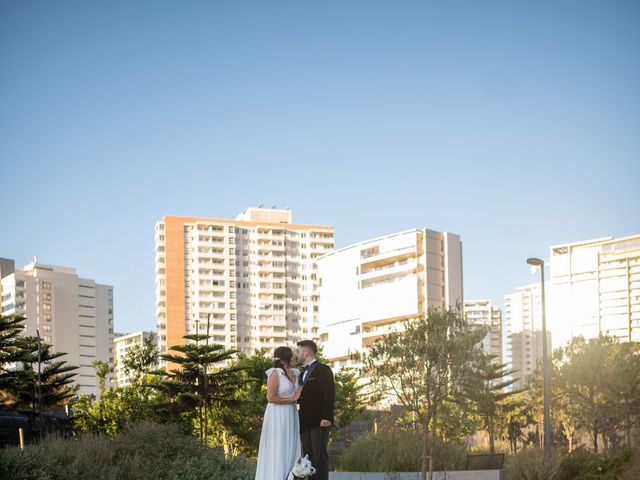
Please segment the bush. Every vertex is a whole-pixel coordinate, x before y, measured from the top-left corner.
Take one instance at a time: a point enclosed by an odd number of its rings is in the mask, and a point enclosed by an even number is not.
[[[536,449],[525,449],[516,454],[512,455],[506,457],[504,469],[505,477],[509,480],[555,480],[558,470],[558,461],[557,456],[554,456],[551,463],[547,464],[544,460],[544,456],[543,451]]]
[[[529,449],[507,457],[505,467],[505,477],[510,480],[613,480],[625,478],[626,473],[632,458],[631,454],[627,452],[616,456],[609,457],[605,455],[588,451],[584,449],[578,449],[571,453],[563,456],[559,453],[554,453],[551,464],[547,465],[544,461],[544,453],[540,450]],[[640,477],[630,476],[635,479]]]
[[[422,446],[422,436],[419,432],[401,431],[397,430],[365,435],[355,440],[336,460],[336,469],[341,471],[362,472],[413,472],[420,471]],[[466,460],[466,446],[455,443],[445,443],[437,442],[434,449],[434,470],[448,471],[464,468]]]
[[[99,435],[84,435],[67,440],[50,438],[37,445],[28,446],[24,451],[14,448],[0,450],[0,478],[11,478],[17,480],[77,480],[89,478],[111,480],[154,480],[158,479],[181,480],[253,480],[255,469],[253,465],[242,460],[226,461],[221,450],[201,446],[195,437],[184,433],[184,427],[180,425],[145,423],[131,425],[112,438]]]
[[[48,478],[46,468],[52,462],[44,450],[36,448],[28,448],[24,450],[17,448],[8,448],[4,450],[0,449],[0,478],[4,479],[21,480],[39,480]]]
[[[640,478],[640,450],[636,450],[634,453],[628,466],[620,476],[620,480],[636,480]]]
[[[603,454],[591,452],[584,449],[578,449],[563,457],[560,462],[557,480],[614,480],[618,478],[620,473],[630,461],[631,457],[630,453],[625,453],[612,457],[608,457]]]

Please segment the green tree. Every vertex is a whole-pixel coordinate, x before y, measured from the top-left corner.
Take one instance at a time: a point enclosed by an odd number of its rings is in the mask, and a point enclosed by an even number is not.
[[[97,399],[86,396],[79,397],[72,407],[74,422],[77,429],[82,432],[105,434],[111,436],[118,434],[132,424],[140,422],[149,421],[162,424],[167,423],[184,423],[180,413],[171,399],[160,390],[149,387],[141,388],[131,385],[126,386],[109,388]],[[150,382],[158,382],[161,380],[151,378]]]
[[[17,408],[30,409],[35,412],[55,406],[60,406],[70,400],[77,392],[78,386],[74,384],[75,371],[78,367],[69,364],[60,358],[67,354],[60,352],[53,352],[51,345],[39,341],[37,337],[23,336],[16,339],[16,345],[23,353],[16,369],[13,373],[14,377],[14,394],[17,399],[13,406]]]
[[[158,364],[159,354],[155,336],[152,336],[144,339],[142,345],[135,345],[129,348],[122,362],[123,371],[131,380],[133,384],[140,384],[145,377],[156,368]]]
[[[530,400],[526,395],[527,392],[521,391],[517,391],[514,395],[507,397],[501,402],[502,410],[502,416],[498,417],[498,421],[502,424],[502,429],[509,442],[510,448],[510,453],[515,454],[518,450],[518,442],[524,442],[525,434],[524,436],[525,429],[534,422],[533,413],[530,404]]]
[[[594,341],[587,342],[582,336],[572,339],[569,345],[560,350],[556,360],[559,364],[557,381],[561,391],[567,398],[567,407],[574,407],[564,411],[571,417],[576,414],[576,422],[581,422],[590,433],[593,443],[593,450],[597,452],[599,448],[598,438],[601,434],[602,422],[606,407],[604,394],[607,371],[607,350],[612,344],[612,339],[605,337],[601,337]]]
[[[86,396],[82,396],[73,404],[74,423],[81,432],[100,433],[112,436],[122,431],[126,426],[137,422],[150,421],[157,423],[181,423],[183,420],[175,404],[171,403],[171,398],[160,389],[161,378],[153,375],[138,376],[135,382],[126,386],[109,388],[107,384],[108,376],[111,372],[109,365],[101,361],[94,361],[93,365],[96,372],[100,393],[99,399]],[[137,360],[127,358],[131,356],[137,356],[141,351],[131,349],[125,356],[124,361],[136,364]]]
[[[592,448],[596,453],[603,448],[607,450],[618,450],[623,442],[629,447],[632,445],[631,433],[640,420],[640,348],[637,343],[620,342],[615,337],[601,336],[587,341],[581,337],[574,338],[567,346],[554,352],[551,374],[552,394],[552,416],[561,428],[568,442],[569,450],[574,450],[573,439],[576,432],[583,431],[588,433],[592,441]],[[532,379],[535,401],[538,410],[541,403],[542,382],[539,370]]]
[[[438,429],[439,414],[444,404],[457,401],[465,397],[465,387],[470,384],[472,376],[477,369],[482,356],[479,344],[485,332],[469,325],[457,308],[443,310],[430,309],[427,316],[404,321],[401,330],[389,333],[371,345],[369,352],[363,356],[364,368],[380,391],[391,396],[405,408],[408,413],[414,416],[416,425],[419,425],[423,438],[420,480],[425,480],[427,469],[432,479],[431,459],[434,453],[435,433]]]
[[[215,439],[219,444],[226,445],[229,453],[237,454],[242,453],[252,456],[257,454],[263,418],[267,403],[266,394],[266,376],[265,371],[272,366],[271,355],[264,349],[259,349],[249,356],[240,353],[234,365],[238,371],[239,381],[233,395],[233,402],[222,405],[221,411],[216,424],[217,437]]]
[[[636,342],[625,342],[613,346],[614,350],[611,365],[611,371],[606,380],[605,394],[609,408],[607,409],[610,441],[618,448],[618,436],[623,437],[627,448],[632,449],[632,431],[640,422],[640,344]]]
[[[19,401],[16,395],[16,383],[17,379],[14,369],[9,368],[15,363],[19,361],[25,357],[27,353],[20,346],[18,341],[20,333],[24,330],[24,317],[16,315],[4,316],[0,315],[0,405],[7,407],[13,405]]]
[[[495,453],[495,442],[496,430],[501,425],[499,419],[503,417],[506,405],[504,401],[517,392],[510,389],[515,381],[512,377],[514,371],[508,368],[506,364],[495,364],[496,355],[483,355],[479,367],[476,371],[477,374],[469,386],[467,394],[473,401],[476,411],[482,422],[482,427],[488,435],[491,455]]]
[[[332,435],[337,435],[338,431],[348,426],[356,419],[361,416],[366,409],[367,405],[371,403],[372,396],[369,392],[369,384],[362,381],[353,368],[344,368],[335,373],[334,377],[336,392],[335,410],[336,426],[338,428],[332,430]]]
[[[437,429],[434,433],[436,438],[440,443],[449,442],[453,444],[459,443],[466,437],[475,434],[481,427],[480,419],[476,413],[472,402],[467,398],[457,395],[449,401],[443,402],[439,408],[438,415]],[[435,450],[437,456],[438,451],[438,446],[436,443]]]
[[[170,347],[172,353],[162,354],[161,359],[178,367],[166,372],[159,372],[164,377],[157,386],[174,400],[180,410],[191,415],[198,428],[198,435],[203,443],[208,443],[210,421],[214,421],[222,415],[224,406],[236,405],[235,392],[243,382],[239,374],[240,368],[236,365],[230,365],[237,351],[227,349],[222,345],[209,343],[209,335],[192,334],[183,336],[187,343]],[[225,443],[225,452],[230,450]]]
[[[349,367],[340,369],[340,370],[334,373],[334,378],[336,393],[336,399],[334,407],[334,414],[336,421],[335,427],[332,431],[332,435],[336,436],[339,429],[347,427],[366,410],[367,405],[374,403],[379,396],[372,391],[370,382],[363,380],[355,369]],[[323,349],[323,345],[319,345],[318,351],[315,358],[320,362],[330,364],[329,359],[324,354]]]

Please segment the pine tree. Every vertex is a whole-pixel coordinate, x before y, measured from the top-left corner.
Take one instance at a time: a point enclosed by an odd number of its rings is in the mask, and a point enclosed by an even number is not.
[[[467,391],[475,406],[477,415],[482,419],[483,429],[487,432],[489,439],[490,453],[495,454],[495,440],[497,425],[505,407],[505,400],[519,392],[510,388],[516,381],[513,377],[514,371],[507,368],[506,364],[494,363],[496,355],[489,355],[484,357],[478,368],[476,377],[472,387]]]
[[[17,398],[15,407],[39,412],[53,406],[60,405],[70,400],[77,392],[78,386],[74,384],[75,371],[78,367],[69,364],[60,358],[67,354],[60,352],[53,352],[51,345],[40,342],[37,337],[26,336],[17,339],[16,343],[23,353],[23,357],[20,359],[18,368],[13,372],[14,378],[14,393]],[[38,376],[38,364],[40,364],[40,372]]]
[[[209,335],[191,334],[183,337],[187,342],[183,345],[177,345],[170,348],[173,353],[162,354],[160,359],[178,366],[166,373],[162,371],[156,372],[166,377],[156,386],[169,394],[184,412],[193,413],[198,425],[199,437],[203,443],[207,444],[209,422],[213,415],[219,414],[223,406],[230,405],[234,403],[234,393],[241,383],[239,373],[241,369],[237,366],[226,366],[237,352],[233,350],[226,349],[223,345],[209,343]]]
[[[24,329],[23,323],[26,318],[16,315],[4,316],[0,315],[0,405],[5,406],[12,406],[17,400],[15,393],[16,376],[14,372],[14,364],[25,357],[25,352],[21,349],[17,343],[20,334]]]
[[[36,337],[28,336],[22,336],[24,317],[16,315],[0,316],[0,404],[6,407],[28,409],[35,412],[56,405],[62,404],[73,396],[78,388],[73,385],[74,370],[78,367],[68,365],[65,361],[60,359],[65,353],[53,353],[50,345],[42,343]],[[41,368],[38,376],[38,364]]]

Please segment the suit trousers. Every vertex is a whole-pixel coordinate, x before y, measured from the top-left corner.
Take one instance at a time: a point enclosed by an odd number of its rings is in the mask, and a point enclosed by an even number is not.
[[[309,458],[316,470],[316,474],[308,478],[311,480],[329,480],[329,456],[327,451],[330,428],[322,428],[318,426],[310,428],[303,427],[301,430],[302,456],[309,454]]]

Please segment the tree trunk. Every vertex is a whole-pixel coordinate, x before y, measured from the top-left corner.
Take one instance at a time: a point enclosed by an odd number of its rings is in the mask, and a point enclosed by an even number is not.
[[[598,453],[598,437],[599,431],[598,433],[598,428],[595,424],[593,427],[593,448],[595,453]]]
[[[509,439],[510,443],[511,451],[513,454],[517,453],[517,433],[516,427],[513,422],[510,422],[509,429]]]
[[[490,453],[492,456],[495,452],[494,435],[494,433],[493,422],[491,418],[489,421],[488,427],[489,439]]]
[[[223,430],[222,433],[223,452],[224,452],[225,459],[229,460],[231,457],[231,449],[228,440],[226,431]]]
[[[421,463],[420,480],[426,480],[426,474],[428,467],[429,443],[429,419],[428,415],[426,421],[423,427],[423,443],[422,448]]]
[[[433,480],[433,463],[435,446],[435,442],[437,438],[437,421],[436,408],[434,407],[432,415],[431,415],[433,420],[432,425],[432,430],[431,439],[429,451],[429,480]]]
[[[631,446],[631,422],[629,414],[627,412],[626,419],[626,438],[627,448],[629,449],[633,448]]]
[[[573,433],[572,433],[568,435],[568,450],[570,454],[573,450]]]

